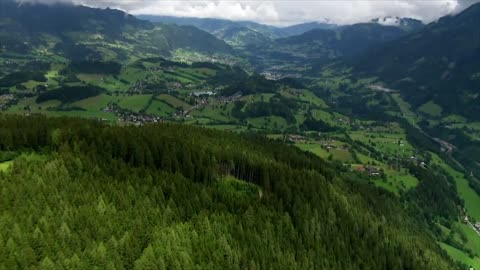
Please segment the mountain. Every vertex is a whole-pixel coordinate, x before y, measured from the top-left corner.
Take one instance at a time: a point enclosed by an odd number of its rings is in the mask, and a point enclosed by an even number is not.
[[[173,17],[169,16],[163,16],[143,15],[138,17],[142,19],[157,23],[162,23],[193,26],[210,33],[232,45],[238,45],[242,46],[250,44],[258,44],[270,41],[277,37],[277,28],[272,26],[265,25],[247,21],[233,21],[220,19],[204,18]]]
[[[319,29],[312,30],[300,35],[278,40],[275,44],[280,47],[285,46],[289,46],[294,48],[293,50],[307,54],[312,53],[317,53],[326,50],[330,52],[332,56],[349,56],[357,54],[372,46],[393,40],[405,34],[405,31],[395,26],[385,26],[376,24],[364,23],[341,27],[335,30]]]
[[[381,18],[374,19],[370,22],[377,23],[383,25],[396,26],[410,32],[419,30],[425,26],[422,21],[415,19],[410,18],[390,17],[385,17]]]
[[[280,66],[286,63],[290,65],[303,66],[315,65],[320,66],[339,59],[351,57],[359,54],[371,47],[397,39],[407,34],[408,32],[396,26],[386,26],[374,23],[364,23],[339,27],[331,29],[315,29],[302,34],[301,35],[278,39],[271,43],[258,46],[248,46],[250,61],[260,69],[270,68],[273,66]]]
[[[480,4],[475,4],[458,15],[442,17],[439,21],[427,25],[424,29],[375,49],[355,61],[356,70],[364,73],[376,75],[390,87],[401,91],[406,99],[416,108],[430,101],[440,105],[445,114],[458,114],[473,119],[480,119],[480,100],[479,96],[480,82],[480,68],[478,64],[480,57],[480,30],[478,26],[480,22]]]
[[[168,16],[146,15],[139,15],[138,18],[149,21],[154,22],[160,22],[172,24],[183,25],[190,25],[213,34],[223,31],[227,29],[232,28],[246,27],[256,31],[266,33],[275,31],[276,27],[270,26],[248,21],[234,21],[221,19],[207,18],[178,17]]]
[[[278,27],[261,24],[249,21],[233,21],[220,19],[204,18],[196,18],[146,15],[139,16],[139,18],[153,22],[158,22],[181,25],[191,25],[208,32],[234,46],[261,45],[272,41],[275,39],[302,34],[313,29],[333,29],[337,25],[326,23],[313,22],[284,27]]]
[[[267,43],[272,41],[273,38],[269,32],[265,32],[253,29],[246,26],[233,26],[231,27],[224,28],[215,32],[214,35],[218,38],[225,41],[232,46],[242,46]]]
[[[334,29],[338,27],[338,25],[329,23],[327,22],[310,22],[306,23],[298,24],[281,28],[281,32],[282,32],[284,36],[293,36],[300,35],[309,31],[316,29]]]
[[[39,4],[18,4],[14,1],[0,1],[0,50],[2,58],[25,59],[15,62],[20,63],[26,59],[35,60],[49,59],[61,57],[67,60],[85,60],[83,59],[126,61],[140,57],[161,55],[168,56],[179,49],[206,54],[228,54],[232,51],[228,45],[209,34],[193,27],[169,25],[154,25],[149,22],[140,20],[121,11],[110,9],[100,9],[64,4],[43,5]]]

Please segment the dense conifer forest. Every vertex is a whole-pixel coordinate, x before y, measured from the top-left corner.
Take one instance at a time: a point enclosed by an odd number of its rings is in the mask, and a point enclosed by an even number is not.
[[[330,164],[313,155],[282,143],[256,136],[240,135],[185,125],[161,124],[141,126],[111,126],[97,121],[57,118],[0,116],[0,148],[4,165],[0,171],[0,247],[0,269],[453,269],[454,265],[416,219],[410,217],[392,194],[360,181],[339,165]]]

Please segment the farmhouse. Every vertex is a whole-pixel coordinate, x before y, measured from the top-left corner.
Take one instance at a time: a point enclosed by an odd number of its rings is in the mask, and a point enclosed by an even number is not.
[[[476,229],[480,231],[480,222],[477,222],[474,226]]]
[[[358,172],[367,174],[369,176],[381,176],[383,172],[379,169],[372,166],[367,166],[361,165],[357,167],[354,169]]]
[[[287,140],[290,142],[296,143],[294,142],[300,143],[304,143],[306,142],[306,138],[302,136],[298,135],[290,134],[292,135],[288,135]]]
[[[196,97],[207,96],[212,96],[216,94],[212,91],[196,91],[198,92],[193,92],[192,95]]]

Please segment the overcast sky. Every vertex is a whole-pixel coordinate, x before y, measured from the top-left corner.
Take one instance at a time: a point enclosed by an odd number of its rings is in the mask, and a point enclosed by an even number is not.
[[[426,22],[431,22],[445,15],[457,12],[480,0],[353,0],[305,0],[293,1],[281,0],[265,1],[257,0],[246,1],[224,0],[179,0],[175,1],[163,0],[18,0],[16,1],[45,2],[72,2],[97,7],[109,7],[121,9],[133,14],[150,14],[192,17],[202,17],[219,18],[235,20],[248,20],[275,25],[288,25],[305,22],[330,20],[335,23],[344,24],[369,21],[374,18],[389,16],[408,17],[420,19]]]

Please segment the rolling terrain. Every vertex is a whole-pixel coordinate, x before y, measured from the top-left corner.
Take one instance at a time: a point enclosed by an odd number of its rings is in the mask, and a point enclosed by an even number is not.
[[[171,57],[186,55],[198,60],[201,55],[204,59],[228,57],[232,51],[227,44],[207,33],[196,28],[186,26],[164,25],[154,25],[117,10],[108,9],[102,10],[64,4],[45,5],[25,4],[19,5],[14,1],[7,0],[0,3],[0,58],[1,76],[10,71],[30,69],[43,69],[47,63],[90,60],[128,62],[141,58],[162,56]]]
[[[480,237],[475,226],[480,220],[480,125],[475,113],[478,86],[475,82],[477,47],[475,36],[479,5],[475,5],[464,12],[425,26],[413,21],[397,18],[398,25],[382,26],[384,19],[348,26],[308,24],[285,28],[275,28],[253,23],[203,19],[160,18],[167,23],[144,21],[116,10],[67,5],[17,5],[10,1],[0,2],[0,185],[3,196],[0,205],[6,212],[0,223],[1,268],[45,268],[90,269],[94,267],[125,269],[216,269],[462,269],[480,268]],[[451,36],[447,43],[438,41]]]
[[[337,27],[336,25],[327,23],[314,22],[306,23],[284,27],[278,27],[247,21],[234,21],[218,19],[204,18],[192,18],[178,17],[162,16],[140,15],[139,18],[156,23],[164,23],[180,25],[186,25],[193,26],[210,33],[222,40],[235,47],[243,47],[249,45],[258,45],[271,42],[276,39],[299,35],[314,29],[332,29]]]

